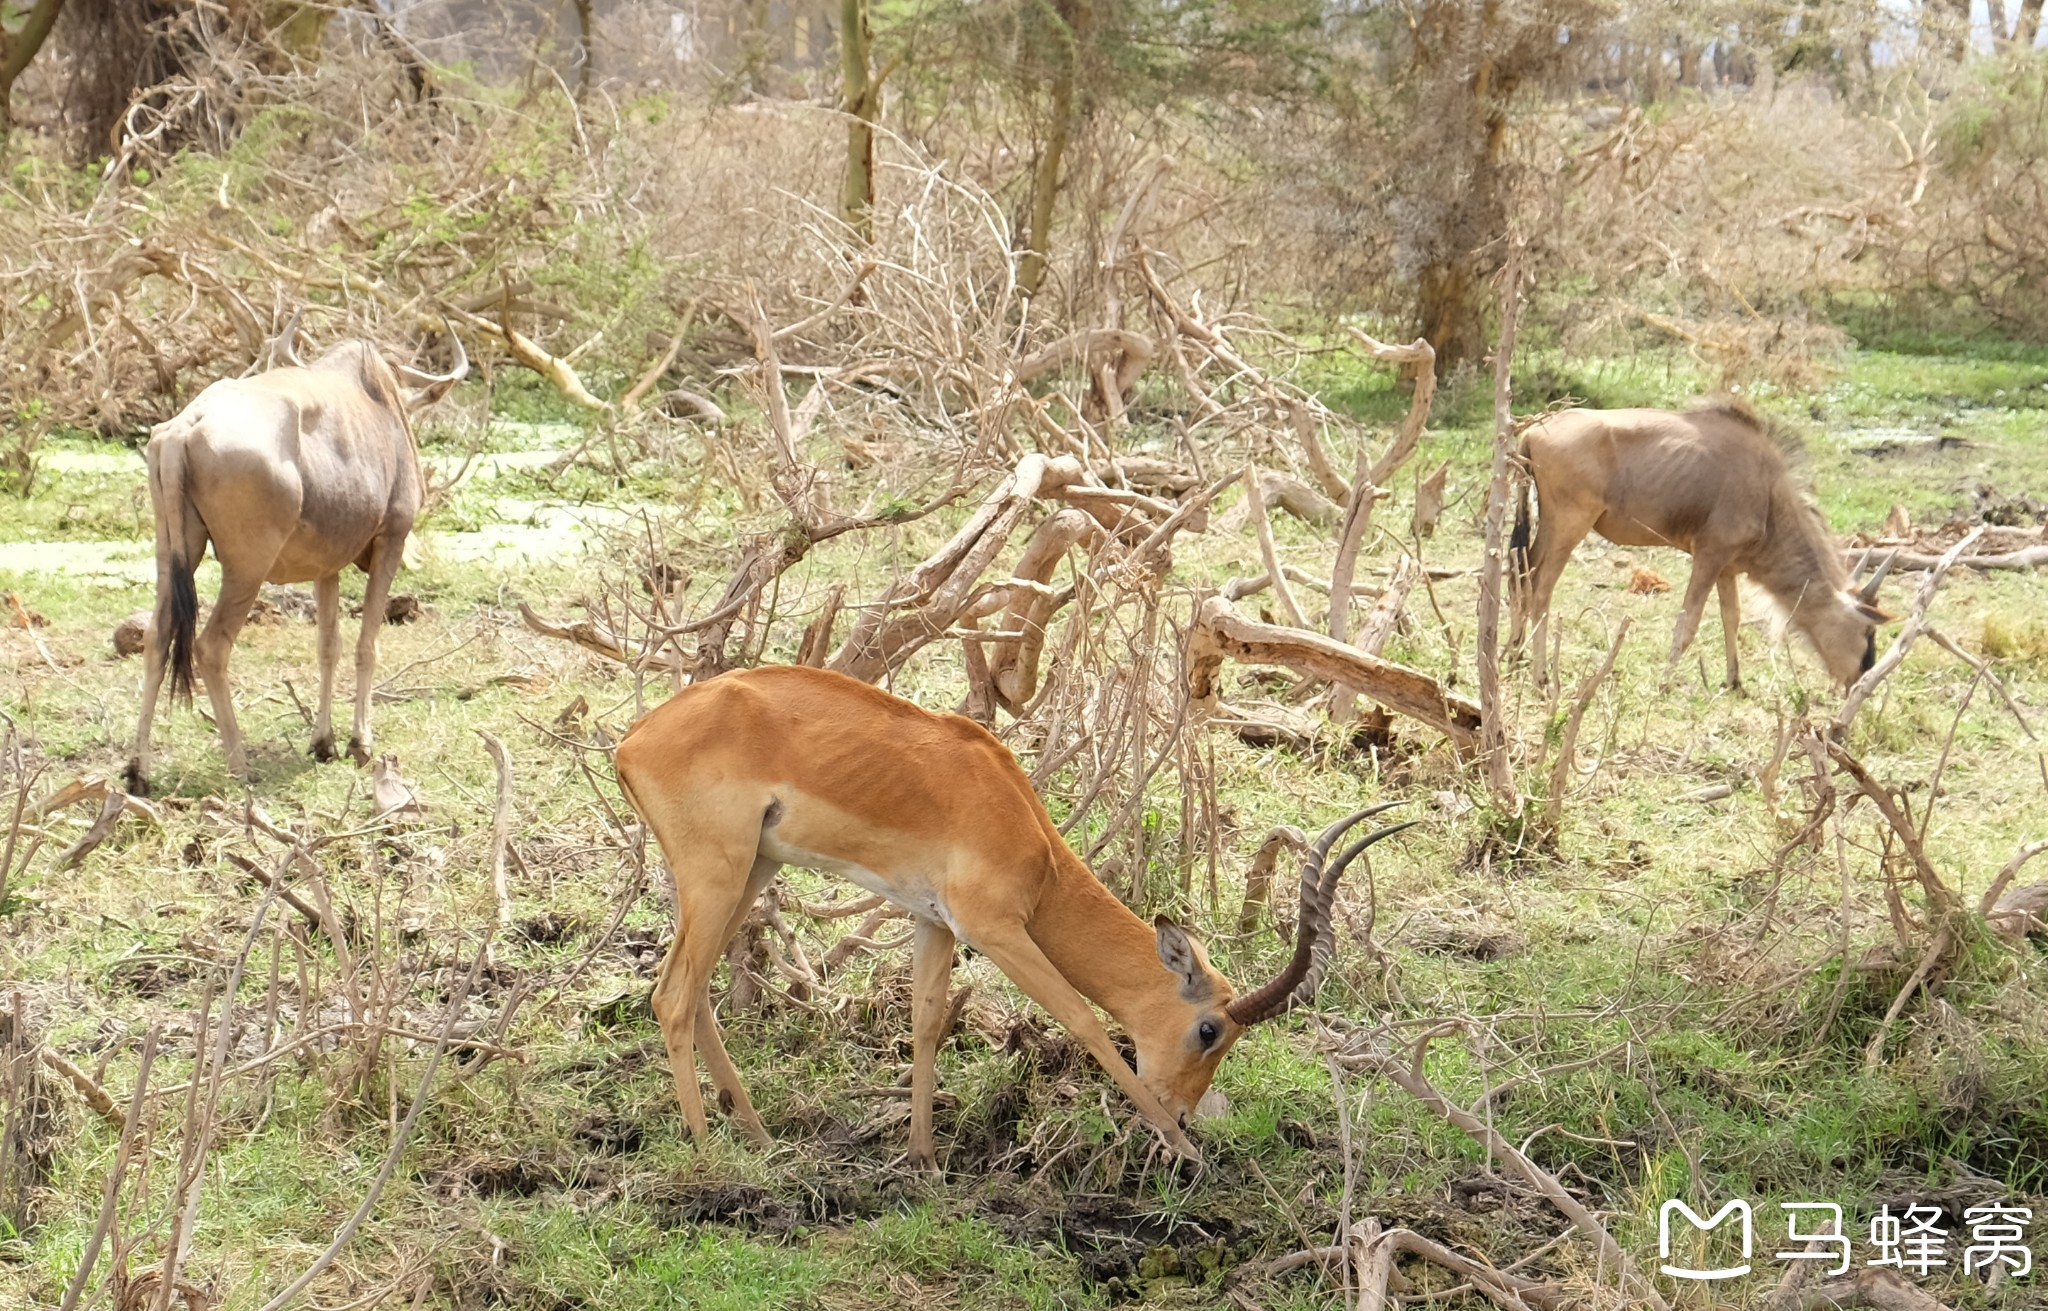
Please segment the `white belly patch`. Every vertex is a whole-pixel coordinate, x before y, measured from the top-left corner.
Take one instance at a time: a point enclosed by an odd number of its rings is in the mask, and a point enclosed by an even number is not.
[[[958,928],[928,882],[921,879],[891,880],[861,865],[780,842],[771,831],[764,832],[760,846],[761,853],[778,861],[842,878],[921,918],[945,924],[958,935]]]

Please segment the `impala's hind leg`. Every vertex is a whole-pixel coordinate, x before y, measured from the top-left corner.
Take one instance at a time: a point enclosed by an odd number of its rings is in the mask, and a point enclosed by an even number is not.
[[[697,1031],[699,1044],[707,1071],[721,1095],[721,1106],[731,1114],[746,1134],[760,1146],[769,1146],[770,1138],[723,1044],[721,1032],[712,1006],[707,985],[698,1000]],[[729,944],[740,929],[764,890],[779,868],[780,862],[761,856],[754,862],[745,893],[726,924],[721,941]]]
[[[652,995],[652,1008],[662,1032],[682,1113],[694,1136],[702,1142],[709,1130],[694,1064],[697,1019],[708,1008],[707,985],[733,929],[751,902],[748,894],[754,869],[759,830],[740,836],[698,832],[690,833],[691,845],[685,850],[664,849],[671,869],[677,904],[677,929]],[[707,1062],[731,1074],[731,1065],[716,1034],[715,1025],[707,1027]]]
[[[933,1138],[933,1108],[936,1078],[936,1054],[943,1037],[955,942],[955,936],[947,925],[928,919],[918,919],[914,950],[912,997],[913,1058],[909,1162],[912,1169],[936,1170],[936,1159]]]

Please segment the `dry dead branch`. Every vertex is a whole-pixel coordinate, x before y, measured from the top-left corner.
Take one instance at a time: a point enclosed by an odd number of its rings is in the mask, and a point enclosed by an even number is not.
[[[1287,582],[1265,506],[1260,477],[1255,467],[1248,464],[1244,474],[1245,498],[1269,582],[1282,613],[1290,625],[1298,629],[1306,629],[1306,620]]]
[[[1256,928],[1258,915],[1270,901],[1271,885],[1282,852],[1301,852],[1308,848],[1308,839],[1297,826],[1281,825],[1270,830],[1255,854],[1253,862],[1246,875],[1244,898],[1237,921],[1237,930],[1240,935],[1249,935]]]
[[[1511,385],[1516,324],[1522,300],[1523,248],[1518,240],[1511,246],[1501,280],[1501,329],[1494,356],[1494,444],[1484,529],[1476,637],[1483,764],[1489,791],[1503,814],[1519,810],[1501,694],[1499,638],[1504,579],[1506,574],[1505,535],[1515,438]]]
[[[1425,539],[1432,537],[1445,503],[1447,478],[1451,462],[1446,458],[1432,473],[1418,481],[1410,527],[1417,538]]]
[[[491,830],[491,881],[496,909],[496,922],[501,932],[510,927],[512,919],[511,899],[507,871],[507,858],[513,797],[513,780],[511,763],[503,742],[491,733],[479,731],[485,747],[492,759],[496,773],[497,787]]]
[[[1377,460],[1369,462],[1361,449],[1340,532],[1336,557],[1332,567],[1331,637],[1344,641],[1348,633],[1350,599],[1357,558],[1368,532],[1375,502],[1386,490],[1395,472],[1413,456],[1427,422],[1435,388],[1435,352],[1428,342],[1420,339],[1404,347],[1388,346],[1353,330],[1373,358],[1411,370],[1414,380],[1410,404],[1393,441]]]
[[[117,789],[108,788],[99,814],[83,834],[57,857],[56,869],[68,869],[82,860],[110,836],[128,801],[126,794]]]
[[[1603,1265],[1615,1273],[1624,1294],[1654,1311],[1670,1311],[1666,1300],[1599,1220],[1552,1174],[1539,1166],[1494,1128],[1490,1114],[1482,1115],[1455,1104],[1426,1077],[1423,1067],[1431,1040],[1459,1031],[1462,1022],[1448,1020],[1425,1031],[1402,1059],[1372,1045],[1341,1051],[1335,1059],[1348,1068],[1379,1073],[1403,1089],[1423,1107],[1479,1142],[1490,1155],[1535,1189],[1599,1247]],[[1480,1099],[1482,1112],[1498,1089]]]
[[[1425,578],[1424,570],[1412,557],[1404,554],[1397,562],[1386,586],[1361,625],[1355,645],[1363,654],[1378,657],[1400,623],[1409,592]],[[1351,722],[1355,707],[1355,693],[1348,687],[1340,686],[1332,691],[1330,717],[1338,723]]]
[[[1834,722],[1835,735],[1839,738],[1845,733],[1861,706],[1878,686],[1900,666],[1914,641],[1926,626],[1928,611],[1949,570],[1985,532],[1985,525],[1976,526],[1938,559],[1921,584],[1906,622],[1890,647],[1848,692]]]
[[[1447,735],[1461,752],[1476,744],[1479,726],[1479,706],[1447,690],[1427,675],[1309,631],[1264,624],[1243,618],[1221,596],[1210,598],[1199,607],[1189,640],[1187,665],[1188,693],[1201,709],[1213,712],[1220,689],[1219,671],[1225,658],[1243,663],[1287,666],[1330,680]]]
[[[1601,665],[1582,682],[1575,695],[1557,749],[1557,756],[1551,771],[1543,819],[1544,828],[1553,835],[1561,825],[1563,805],[1576,760],[1576,744],[1584,717],[1600,687],[1612,672],[1631,623],[1625,617],[1619,624]]]
[[[118,1131],[124,1127],[125,1117],[108,1093],[86,1072],[45,1043],[39,1050],[40,1057],[44,1063],[70,1083],[93,1112]]]

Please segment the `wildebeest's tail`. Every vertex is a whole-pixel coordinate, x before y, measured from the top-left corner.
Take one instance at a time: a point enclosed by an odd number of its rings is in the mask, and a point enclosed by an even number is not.
[[[195,575],[199,555],[205,549],[205,529],[187,495],[183,442],[175,438],[152,443],[150,477],[157,530],[158,591],[151,637],[166,660],[173,699],[191,700],[194,686],[194,652],[198,610]]]
[[[1525,442],[1518,455],[1513,474],[1517,487],[1516,512],[1509,545],[1511,591],[1520,592],[1527,582],[1533,526],[1533,480],[1528,463],[1528,449]]]

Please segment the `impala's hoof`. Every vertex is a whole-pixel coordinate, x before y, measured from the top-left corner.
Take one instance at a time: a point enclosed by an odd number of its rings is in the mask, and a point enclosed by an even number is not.
[[[150,784],[137,761],[131,761],[124,772],[124,786],[127,794],[134,797],[145,798],[150,795]]]
[[[370,748],[360,739],[352,736],[349,743],[349,758],[359,767],[367,767],[371,762]]]
[[[331,762],[338,758],[333,739],[329,736],[322,738],[315,739],[311,745],[310,753],[315,760],[322,763]]]

